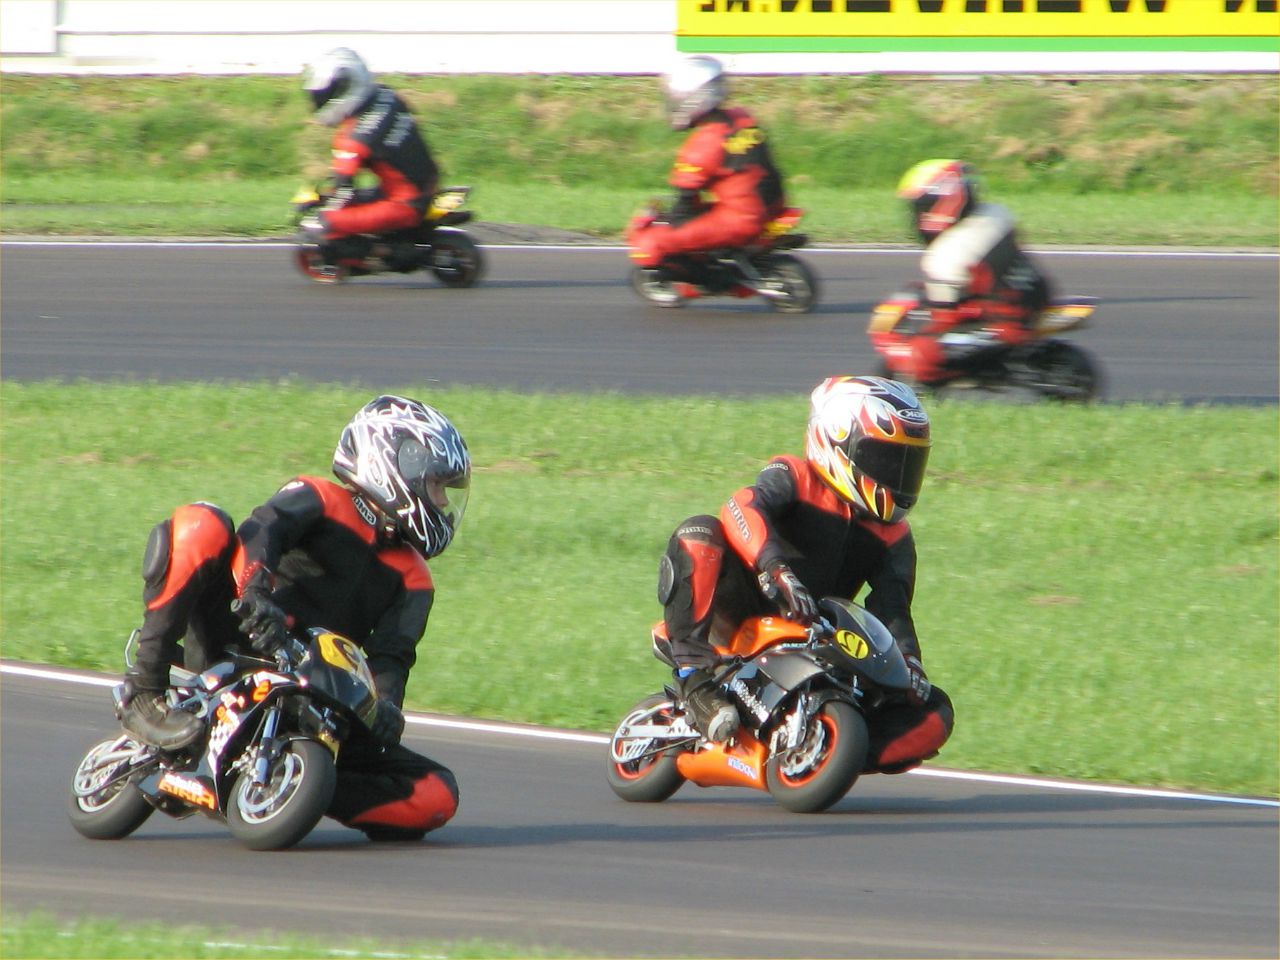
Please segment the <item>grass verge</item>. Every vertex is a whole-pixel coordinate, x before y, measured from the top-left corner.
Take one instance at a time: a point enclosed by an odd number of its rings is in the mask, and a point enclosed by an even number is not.
[[[921,556],[916,612],[930,674],[957,702],[957,732],[940,759],[945,765],[1277,796],[1277,678],[1280,674],[1276,413],[1269,409],[1220,409],[1171,407],[1009,407],[937,402],[930,474],[914,523]],[[661,684],[666,673],[648,651],[648,627],[661,614],[654,598],[656,561],[674,524],[689,514],[714,510],[773,454],[800,449],[804,398],[666,398],[439,390],[411,384],[401,388],[435,402],[459,424],[476,458],[474,493],[463,530],[449,552],[432,563],[439,596],[409,689],[410,707],[606,731],[634,700]],[[298,472],[327,475],[335,434],[367,394],[353,387],[282,384],[0,384],[2,473],[0,583],[4,657],[119,671],[122,642],[139,617],[141,551],[151,525],[183,501],[213,499],[238,518]]]
[[[216,931],[206,927],[85,918],[63,923],[46,914],[13,915],[6,913],[0,926],[0,954],[11,960],[40,960],[46,958],[85,958],[89,960],[183,960],[187,958],[202,960],[273,957],[348,960],[417,960],[466,960],[480,958],[568,957],[574,954],[520,948],[480,940],[384,947],[364,941],[336,947],[332,940],[321,940],[289,935],[247,936],[244,930]]]
[[[995,77],[968,81],[826,76],[738,78],[733,100],[753,109],[767,128],[793,202],[811,211],[806,226],[819,241],[912,242],[894,185],[915,161],[944,154],[964,157],[979,166],[987,195],[1015,209],[1029,243],[1173,244],[1274,246],[1278,243],[1277,193],[1280,116],[1272,79],[1151,77],[1061,81]],[[3,75],[0,105],[4,229],[7,233],[217,235],[257,236],[283,232],[289,224],[288,198],[299,180],[324,172],[328,131],[309,124],[296,77],[87,78]],[[656,80],[624,77],[419,77],[386,77],[418,114],[448,180],[474,184],[479,214],[492,222],[540,224],[616,238],[631,211],[649,195],[666,193],[666,173],[682,136],[666,127]]]

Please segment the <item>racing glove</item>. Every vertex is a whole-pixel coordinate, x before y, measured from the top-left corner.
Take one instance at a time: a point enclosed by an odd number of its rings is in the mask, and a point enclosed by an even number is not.
[[[258,567],[243,586],[240,599],[233,606],[233,610],[241,619],[240,630],[249,637],[252,648],[260,654],[270,654],[283,644],[287,636],[287,616],[272,598],[272,575],[263,567]]]
[[[372,736],[380,746],[387,747],[394,746],[400,742],[405,725],[405,720],[402,710],[392,701],[385,698],[379,698],[376,704],[376,712],[370,727]]]
[[[811,623],[819,617],[819,610],[817,601],[788,565],[780,561],[772,561],[759,577],[762,591],[767,598],[783,606],[790,618],[802,623]]]
[[[920,660],[914,656],[907,656],[905,660],[910,674],[910,685],[907,694],[908,702],[916,706],[921,706],[929,700],[931,693],[931,684],[926,675]]]

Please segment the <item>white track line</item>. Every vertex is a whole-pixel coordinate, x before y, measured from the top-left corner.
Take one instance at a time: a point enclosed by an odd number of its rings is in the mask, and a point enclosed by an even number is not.
[[[979,782],[1003,785],[1134,797],[1171,799],[1274,808],[1280,808],[1280,801],[1261,798],[1230,796],[1148,788],[1130,787],[923,767],[908,771],[909,774],[942,779]],[[604,745],[610,741],[608,736],[542,727],[406,713],[406,722],[423,726],[546,740]],[[0,673],[93,686],[110,687],[117,683],[117,679],[65,672],[57,669],[0,662]]]

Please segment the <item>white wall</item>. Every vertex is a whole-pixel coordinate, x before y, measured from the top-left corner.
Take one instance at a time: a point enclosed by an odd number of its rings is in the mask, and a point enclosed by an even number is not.
[[[5,72],[125,74],[232,73],[290,74],[321,51],[343,44],[357,49],[377,72],[650,74],[662,72],[676,56],[677,0],[186,0],[0,0],[0,70]],[[739,73],[1013,73],[1280,72],[1280,54],[1273,52],[1122,51],[1108,52],[957,52],[814,53],[746,53],[721,56],[730,70]],[[1221,0],[1178,0],[1206,4]]]

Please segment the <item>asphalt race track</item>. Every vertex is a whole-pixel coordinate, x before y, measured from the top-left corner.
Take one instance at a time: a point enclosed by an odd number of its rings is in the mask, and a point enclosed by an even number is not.
[[[615,798],[603,779],[604,745],[410,724],[406,742],[451,766],[461,779],[462,803],[456,819],[419,845],[376,845],[328,820],[291,852],[253,853],[239,846],[220,825],[201,817],[176,822],[157,813],[130,838],[115,842],[83,840],[66,822],[64,806],[71,774],[83,750],[115,727],[106,688],[13,674],[8,666],[0,678],[1,889],[6,910],[212,921],[230,939],[248,939],[257,930],[292,929],[346,944],[365,935],[381,941],[479,938],[593,956],[822,957],[1275,957],[1277,953],[1277,811],[1275,805],[1218,802],[1211,799],[1097,793],[919,775],[868,778],[825,815],[789,815],[760,792],[686,787],[663,805],[629,805]]]
[[[5,245],[0,250],[1,376],[7,380],[57,377],[103,379],[273,379],[292,374],[306,379],[416,388],[434,382],[567,390],[585,388],[662,393],[805,392],[823,376],[875,369],[864,329],[872,306],[915,274],[917,253],[906,251],[801,251],[823,280],[822,302],[815,314],[775,315],[760,301],[711,300],[694,308],[664,311],[641,303],[625,281],[629,263],[620,249],[488,247],[489,275],[480,287],[449,291],[424,274],[358,279],[337,287],[312,284],[293,271],[286,248],[266,245],[197,246]],[[1097,295],[1103,301],[1091,327],[1070,336],[1097,356],[1106,371],[1110,398],[1276,403],[1279,362],[1277,258],[1265,255],[1132,255],[1050,252],[1042,260],[1063,294]]]
[[[459,817],[421,845],[375,845],[327,820],[293,852],[251,854],[211,820],[154,817],[128,840],[92,843],[72,831],[64,811],[70,776],[83,750],[114,726],[104,686],[29,675],[6,663],[0,681],[0,898],[6,911],[203,921],[235,940],[282,928],[348,944],[368,935],[382,942],[481,939],[595,956],[822,957],[1273,957],[1280,955],[1280,833],[1275,802],[1073,789],[1077,785],[957,778],[944,769],[864,780],[833,811],[812,817],[788,814],[759,792],[685,788],[664,805],[625,805],[607,789],[600,737],[561,740],[412,720],[406,740],[455,769],[463,788]],[[626,284],[627,259],[617,249],[490,247],[487,281],[475,290],[448,291],[424,275],[357,280],[337,288],[311,284],[292,272],[285,248],[268,245],[5,244],[0,249],[0,377],[6,380],[73,378],[147,380],[297,378],[419,389],[431,383],[675,393],[805,392],[822,376],[873,369],[864,329],[872,304],[914,274],[916,253],[801,250],[824,280],[823,306],[808,317],[776,316],[759,301],[717,301],[675,312],[640,304]],[[1089,250],[1042,255],[1062,293],[1096,295],[1103,301],[1093,326],[1071,337],[1100,358],[1112,399],[1276,404],[1278,391],[1277,257],[1270,255],[1136,255]]]

